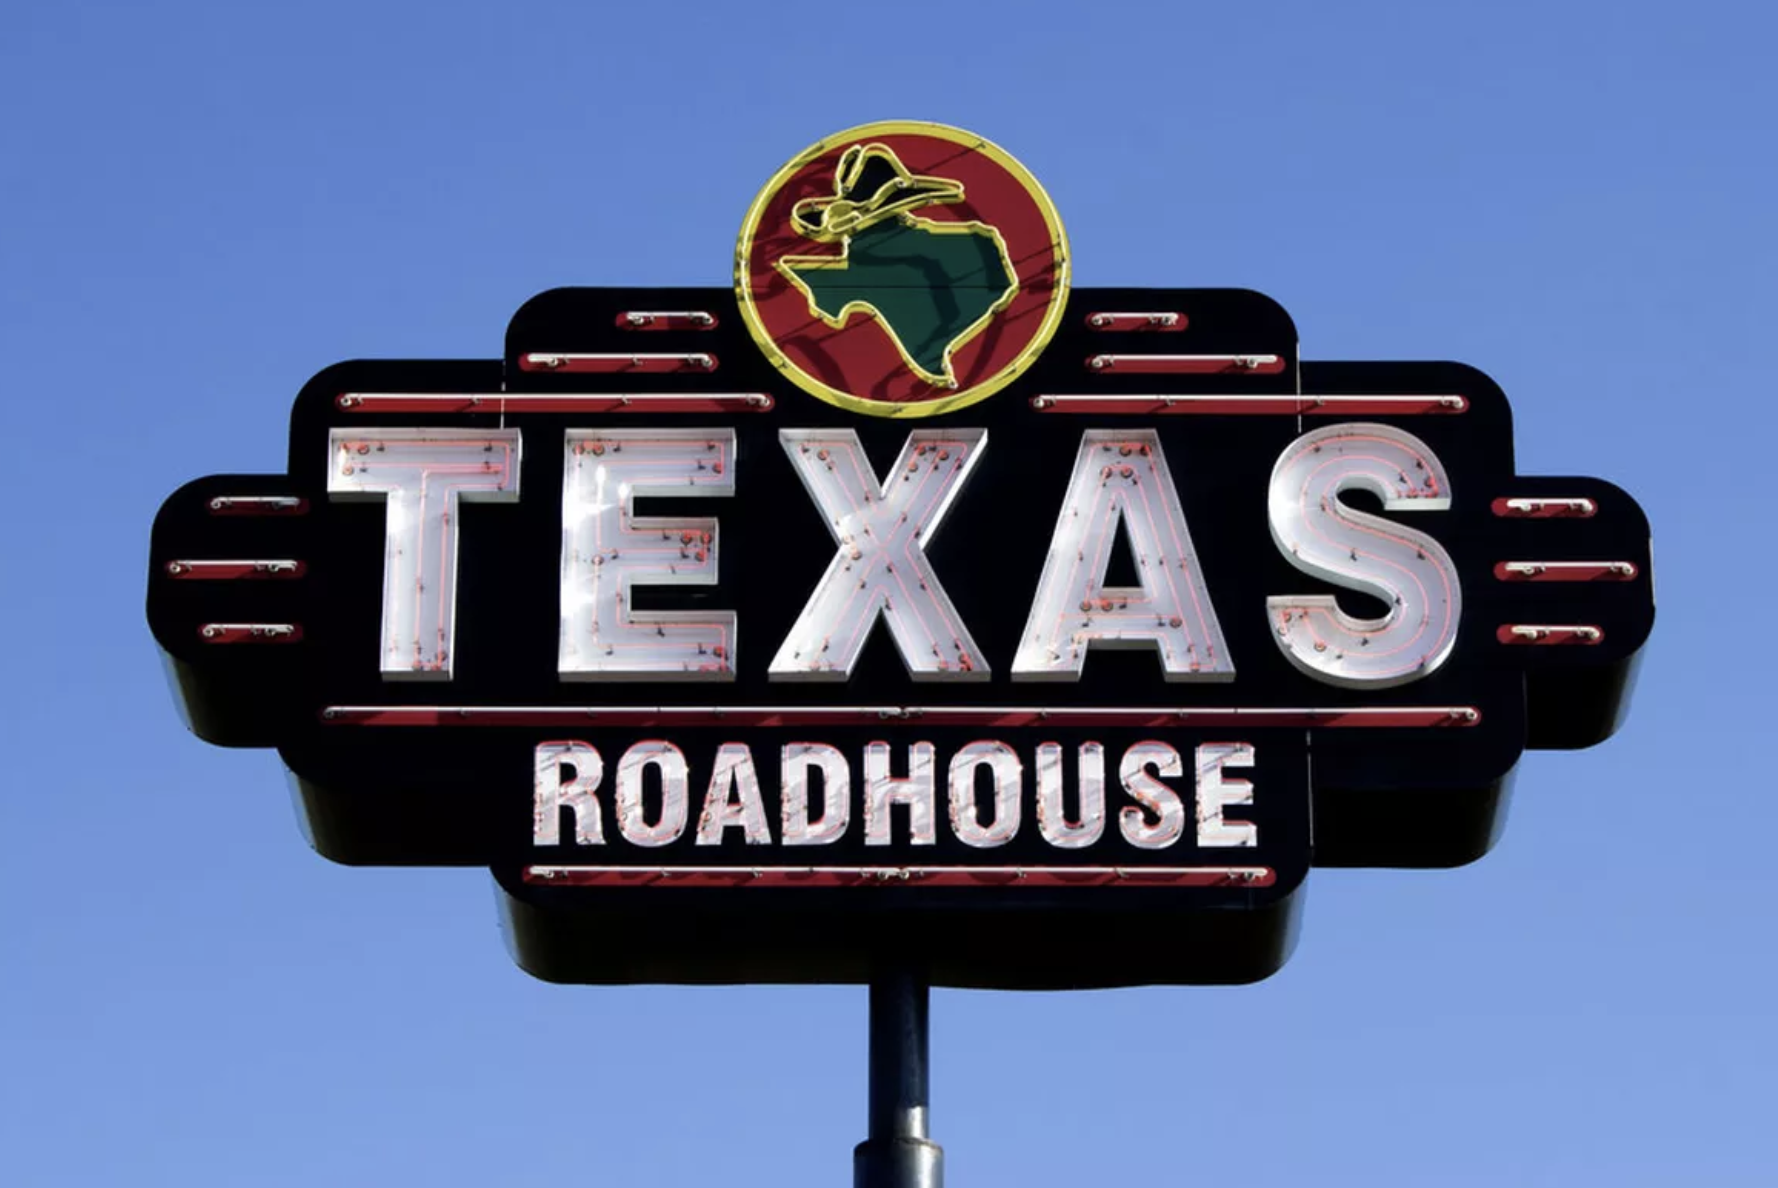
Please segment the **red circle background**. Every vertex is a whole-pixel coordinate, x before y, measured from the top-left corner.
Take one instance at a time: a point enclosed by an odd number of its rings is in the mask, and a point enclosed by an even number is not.
[[[1037,199],[1016,176],[990,157],[968,145],[920,134],[891,134],[839,142],[792,174],[768,200],[755,228],[746,263],[759,324],[792,364],[828,386],[858,398],[893,404],[953,398],[992,378],[1026,350],[1042,328],[1056,285],[1060,251]],[[913,373],[874,316],[853,314],[842,329],[834,330],[811,313],[807,298],[772,265],[784,256],[840,255],[839,245],[819,245],[795,232],[789,220],[793,205],[804,198],[834,195],[834,170],[840,154],[855,143],[881,143],[892,149],[912,172],[955,180],[964,186],[965,201],[921,208],[913,213],[936,222],[980,221],[1000,231],[1020,286],[1012,302],[979,333],[951,355],[957,389],[928,384]]]

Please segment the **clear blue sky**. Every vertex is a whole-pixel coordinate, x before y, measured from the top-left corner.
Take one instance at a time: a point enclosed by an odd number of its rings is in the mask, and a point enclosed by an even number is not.
[[[1522,470],[1607,476],[1638,495],[1655,524],[1661,613],[1628,730],[1594,752],[1528,757],[1504,842],[1481,863],[1455,872],[1317,871],[1294,961],[1259,987],[1029,995],[936,993],[934,1127],[954,1185],[1743,1185],[1778,1184],[1770,1131],[1775,1040],[1773,693],[1764,600],[1778,583],[1771,508],[1777,83],[1770,4],[1432,3],[710,5],[691,3],[18,3],[0,15],[0,402],[12,440],[0,527],[0,904],[0,1181],[8,1185],[829,1185],[849,1183],[851,1145],[864,1136],[864,993],[860,988],[570,989],[531,982],[503,954],[485,872],[340,869],[300,841],[275,756],[206,748],[178,725],[142,615],[149,521],[165,494],[200,473],[281,470],[291,397],[322,365],[352,357],[494,357],[510,313],[530,294],[561,284],[724,284],[744,207],[779,163],[824,133],[883,117],[939,119],[998,140],[1044,181],[1068,222],[1080,284],[1241,285],[1271,293],[1296,316],[1306,358],[1456,358],[1488,369],[1515,402]]]

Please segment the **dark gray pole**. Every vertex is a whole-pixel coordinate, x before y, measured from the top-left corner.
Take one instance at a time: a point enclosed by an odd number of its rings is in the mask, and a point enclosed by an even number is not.
[[[869,1068],[868,1139],[854,1149],[854,1188],[943,1188],[943,1151],[928,1138],[929,1085],[928,1068],[929,1037],[928,1018],[929,987],[925,975],[904,964],[881,968],[873,976],[869,992]]]

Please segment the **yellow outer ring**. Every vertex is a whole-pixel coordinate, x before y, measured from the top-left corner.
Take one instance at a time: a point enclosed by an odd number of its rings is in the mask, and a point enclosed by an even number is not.
[[[973,405],[1007,386],[1032,364],[1052,338],[1063,317],[1070,286],[1070,263],[1066,237],[1057,208],[1034,176],[1022,164],[1000,147],[974,134],[949,126],[923,121],[881,121],[854,127],[811,145],[779,169],[756,196],[745,217],[736,248],[735,289],[742,318],[751,337],[774,366],[799,387],[827,403],[855,412],[875,417],[910,418],[934,416]],[[768,334],[756,310],[749,264],[758,224],[769,202],[795,173],[839,143],[892,135],[921,135],[949,141],[976,150],[998,164],[1028,192],[1045,220],[1056,262],[1056,283],[1042,323],[1026,347],[998,372],[974,386],[935,399],[904,403],[868,400],[830,386],[794,364]]]

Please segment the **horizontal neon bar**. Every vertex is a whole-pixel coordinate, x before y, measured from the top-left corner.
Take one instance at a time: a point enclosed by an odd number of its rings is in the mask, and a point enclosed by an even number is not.
[[[262,643],[293,643],[302,640],[302,630],[300,624],[280,623],[206,623],[199,628],[199,635],[206,643],[219,644]]]
[[[1577,497],[1504,497],[1493,500],[1491,506],[1494,516],[1505,518],[1560,518],[1564,517],[1589,518],[1597,513],[1597,505],[1592,499]]]
[[[623,311],[616,316],[615,323],[619,328],[641,331],[654,331],[676,329],[685,329],[703,331],[714,329],[718,324],[718,319],[707,311],[688,310],[684,311]]]
[[[1545,582],[1631,581],[1638,575],[1638,566],[1626,561],[1567,562],[1543,561],[1504,561],[1496,564],[1493,571],[1497,579],[1504,581]]]
[[[638,374],[693,372],[708,372],[716,369],[718,361],[715,355],[707,353],[668,353],[646,354],[620,353],[574,353],[534,352],[519,356],[519,368],[524,371],[542,371],[562,373],[615,373]]]
[[[1448,415],[1466,412],[1470,402],[1458,395],[1399,396],[1357,395],[1143,395],[1043,395],[1031,398],[1031,406],[1039,412],[1090,414],[1171,415]]]
[[[411,413],[638,412],[764,413],[774,407],[773,397],[763,393],[695,393],[673,394],[596,393],[569,394],[557,393],[464,393],[345,393],[336,398],[336,405],[343,411],[363,413]]]
[[[306,572],[306,564],[298,560],[203,560],[181,559],[167,562],[165,568],[168,575],[178,580],[189,580],[292,579],[300,577]]]
[[[1497,630],[1497,640],[1503,644],[1524,646],[1595,645],[1603,641],[1603,630],[1596,625],[1584,625],[1502,624]]]
[[[307,499],[293,496],[217,496],[209,500],[209,511],[215,515],[245,515],[260,516],[304,514],[308,508]]]
[[[630,707],[388,706],[330,706],[321,712],[325,723],[365,726],[537,726],[554,728],[606,723],[640,726],[702,726],[771,727],[908,723],[1009,728],[1050,726],[1221,727],[1443,728],[1475,726],[1482,718],[1477,708],[1465,706],[1287,708],[915,707],[725,707],[691,706]]]
[[[1087,315],[1086,322],[1090,329],[1105,332],[1130,331],[1161,332],[1181,332],[1188,326],[1188,318],[1182,313],[1167,311],[1141,312],[1094,312]]]
[[[1101,373],[1149,374],[1154,373],[1195,374],[1239,373],[1254,374],[1275,374],[1283,371],[1285,364],[1281,356],[1273,354],[1190,354],[1162,355],[1100,354],[1089,357],[1086,364],[1089,369]]]
[[[1146,867],[1064,866],[990,867],[772,867],[663,866],[659,867],[572,866],[527,866],[522,881],[535,885],[594,886],[630,886],[653,885],[724,887],[867,886],[1015,886],[1051,888],[1073,886],[1270,886],[1276,882],[1276,872],[1270,867]]]

